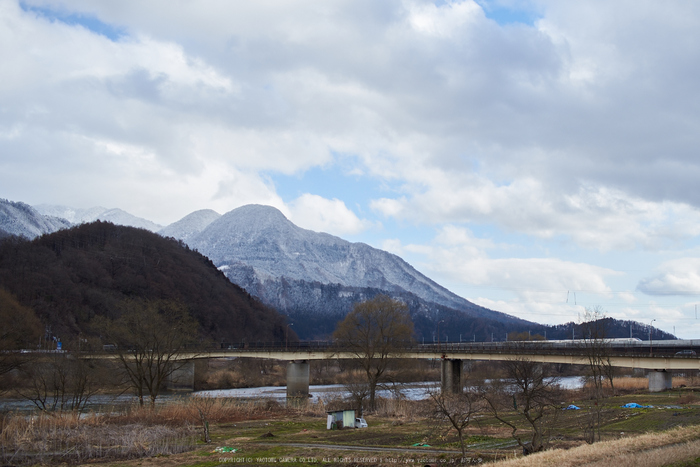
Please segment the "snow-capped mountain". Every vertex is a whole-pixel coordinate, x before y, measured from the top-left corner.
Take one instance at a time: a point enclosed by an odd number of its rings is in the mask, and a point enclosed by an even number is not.
[[[73,224],[88,223],[98,220],[112,223],[116,225],[130,226],[144,229],[156,232],[162,229],[162,226],[149,220],[138,217],[120,209],[110,209],[102,207],[96,207],[85,209],[77,209],[64,206],[56,205],[41,204],[34,207],[38,212],[46,216],[50,216],[59,217],[67,220]]]
[[[67,220],[56,217],[43,215],[32,207],[24,203],[0,199],[0,230],[10,235],[22,236],[31,239],[44,234],[54,232],[61,229],[70,227],[71,224]]]
[[[222,216],[215,211],[206,209],[193,212],[175,223],[169,225],[157,232],[164,237],[172,237],[183,241],[186,243],[194,236],[198,234],[214,221]]]
[[[33,206],[40,214],[47,216],[51,216],[65,219],[72,224],[79,224],[94,221],[102,213],[109,209],[100,206],[86,209],[73,208],[59,205],[40,204]]]
[[[478,306],[454,294],[422,274],[396,255],[359,243],[352,243],[331,235],[303,229],[293,224],[278,210],[269,206],[251,205],[240,207],[221,216],[213,210],[197,211],[164,228],[118,209],[93,208],[89,209],[75,209],[62,206],[40,205],[35,208],[25,204],[0,200],[0,237],[10,234],[32,238],[80,223],[99,220],[156,231],[162,236],[178,238],[208,257],[234,283],[242,287],[265,303],[287,314],[298,335],[303,338],[328,338],[338,322],[357,302],[370,299],[379,294],[386,294],[407,304],[414,320],[417,335],[425,339],[435,338],[436,327],[444,337],[448,334],[454,338],[469,334],[484,339],[507,330],[528,329],[533,324],[505,314]]]
[[[326,285],[335,284],[344,288],[375,289],[392,294],[410,294],[425,301],[478,316],[499,321],[513,321],[517,318],[480,307],[454,294],[422,274],[396,255],[359,243],[352,243],[331,235],[303,229],[293,224],[278,210],[270,206],[248,205],[229,212],[211,223],[200,233],[187,241],[188,245],[207,256],[233,281],[276,307],[284,309],[286,293],[274,298],[269,290],[282,290],[280,283],[289,282]],[[346,289],[337,293],[351,293]]]

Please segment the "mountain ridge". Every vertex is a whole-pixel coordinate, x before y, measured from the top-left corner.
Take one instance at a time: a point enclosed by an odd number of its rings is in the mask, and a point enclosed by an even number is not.
[[[118,208],[105,208],[100,206],[84,209],[76,209],[60,205],[40,204],[33,207],[41,214],[64,219],[74,225],[93,222],[99,220],[105,222],[110,222],[116,225],[120,225],[146,229],[152,232],[157,232],[164,227],[151,221],[131,214]]]
[[[363,296],[373,296],[380,291],[396,298],[411,296],[423,303],[413,311],[422,310],[422,316],[428,316],[427,308],[438,306],[458,311],[472,318],[480,318],[517,325],[534,324],[515,317],[479,306],[449,291],[418,271],[397,255],[360,243],[352,243],[329,234],[316,232],[296,226],[274,207],[260,205],[247,205],[228,212],[210,224],[186,243],[212,260],[230,279],[261,299],[265,303],[289,314],[292,319],[301,302],[305,303],[304,309],[322,313],[321,309],[309,300],[319,289],[311,284],[319,284],[346,294],[335,296],[332,301],[335,308],[342,307],[342,314],[350,311],[353,300],[348,300],[348,295],[357,294],[354,301],[358,301]],[[294,283],[311,294],[304,296],[297,294],[297,304],[286,303],[289,293],[281,294],[274,292],[285,289],[287,283]],[[357,290],[366,290],[363,295]]]
[[[5,233],[31,239],[46,233],[51,233],[61,229],[70,227],[70,223],[66,220],[58,217],[43,215],[30,205],[20,202],[15,202],[4,199],[0,199],[0,227]]]
[[[191,213],[179,220],[159,230],[157,233],[165,237],[172,237],[186,242],[206,228],[210,224],[222,216],[215,211],[208,209],[203,209]]]
[[[304,229],[293,224],[278,210],[269,206],[247,205],[222,215],[207,209],[194,212],[157,231],[161,236],[179,241],[208,255],[209,259],[228,279],[264,303],[286,314],[302,338],[328,338],[337,323],[359,301],[372,298],[381,292],[409,305],[419,338],[434,338],[436,330],[453,340],[469,334],[475,339],[488,340],[505,332],[550,332],[550,338],[565,338],[575,331],[576,323],[557,326],[545,326],[482,307],[456,295],[420,273],[400,257],[362,243],[352,243],[332,235]],[[29,205],[0,199],[0,241],[18,235],[29,239],[71,227],[68,220],[42,214]],[[97,207],[81,211],[61,206],[41,205],[47,213],[64,213],[75,220],[105,212],[105,208]],[[615,337],[622,337],[635,323],[626,321],[622,329],[616,321]],[[129,222],[139,218],[126,213],[114,221]]]

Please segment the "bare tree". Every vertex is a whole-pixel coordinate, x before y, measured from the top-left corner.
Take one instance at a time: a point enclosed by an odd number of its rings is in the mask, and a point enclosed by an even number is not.
[[[582,325],[583,339],[585,350],[585,354],[588,360],[588,379],[593,385],[593,397],[595,402],[589,417],[590,421],[584,430],[586,441],[590,443],[600,440],[600,430],[602,422],[602,406],[601,402],[604,397],[604,381],[606,377],[610,383],[611,389],[614,393],[613,379],[614,375],[614,368],[610,362],[609,348],[606,341],[605,312],[600,307],[586,308]]]
[[[611,364],[610,357],[610,351],[607,339],[606,319],[605,312],[599,307],[586,308],[581,326],[583,334],[583,341],[586,349],[586,353],[589,363],[589,375],[593,382],[596,391],[596,395],[602,397],[604,385],[603,382],[606,377],[614,393],[614,368]]]
[[[443,392],[438,389],[430,392],[430,398],[433,403],[433,418],[442,424],[448,424],[450,428],[454,428],[458,436],[463,457],[466,456],[464,441],[464,432],[471,422],[476,414],[482,409],[481,404],[483,400],[482,394],[471,391],[456,394]]]
[[[350,382],[344,384],[345,389],[347,390],[350,395],[350,399],[353,401],[354,405],[358,410],[358,416],[361,417],[363,416],[363,409],[365,401],[367,400],[370,394],[370,387],[368,383],[364,381],[356,381]]]
[[[125,304],[125,308],[120,318],[114,321],[105,321],[101,323],[105,337],[109,344],[115,345],[115,351],[128,383],[137,395],[140,405],[144,405],[144,399],[148,396],[153,407],[161,387],[170,376],[188,362],[181,359],[187,345],[195,342],[198,335],[198,325],[182,304],[169,301],[154,301],[146,302],[130,301]]]
[[[522,448],[524,454],[542,451],[548,445],[550,430],[557,413],[557,407],[561,392],[556,378],[550,376],[547,365],[538,363],[525,359],[515,359],[503,362],[506,378],[502,379],[493,379],[489,385],[484,387],[483,395],[494,417],[511,428],[513,437]],[[517,417],[512,416],[514,411]]]
[[[17,394],[35,404],[41,411],[62,411],[66,410],[79,411],[84,409],[89,400],[101,386],[99,382],[101,379],[96,361],[83,360],[70,353],[56,353],[54,354],[47,354],[45,358],[33,360],[32,365],[25,366],[21,370],[25,380],[25,385],[16,388]]]
[[[192,406],[197,412],[198,419],[202,427],[202,441],[209,445],[212,441],[210,435],[209,421],[216,407],[221,403],[226,403],[217,400],[217,398],[199,395],[195,395],[190,400]]]
[[[369,391],[369,409],[373,411],[376,407],[375,395],[377,386],[383,377],[391,359],[400,355],[404,346],[413,339],[413,324],[406,305],[385,295],[379,295],[371,300],[356,304],[354,308],[338,326],[333,335],[339,345],[345,350],[351,352],[366,374]]]

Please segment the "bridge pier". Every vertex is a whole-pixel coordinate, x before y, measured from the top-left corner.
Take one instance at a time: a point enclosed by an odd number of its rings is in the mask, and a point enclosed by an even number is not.
[[[179,391],[186,392],[190,392],[196,390],[201,384],[205,377],[207,372],[208,364],[207,360],[189,360],[185,362],[175,362],[176,367],[172,373],[166,378],[165,385],[165,390],[175,392]]]
[[[286,397],[288,405],[303,405],[308,402],[309,390],[309,363],[306,359],[299,361],[290,361],[287,365],[287,372],[286,376],[287,388],[287,392]]]
[[[190,360],[178,365],[166,379],[166,389],[169,391],[193,391],[195,383],[195,360]]]
[[[649,392],[661,392],[672,388],[672,373],[665,370],[651,370],[647,375],[649,383]]]
[[[462,393],[463,389],[462,384],[462,359],[443,359],[441,363],[441,391],[445,394],[457,394]]]

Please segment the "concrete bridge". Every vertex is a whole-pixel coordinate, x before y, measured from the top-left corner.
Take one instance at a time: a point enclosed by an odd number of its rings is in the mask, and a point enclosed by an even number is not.
[[[610,339],[594,343],[585,340],[504,342],[496,343],[445,343],[401,346],[389,358],[441,360],[441,387],[443,391],[458,392],[463,389],[462,370],[464,360],[501,361],[520,359],[541,363],[588,365],[593,346],[613,366],[648,370],[649,390],[655,392],[672,388],[672,370],[700,371],[700,340],[644,341],[633,339]],[[193,390],[196,367],[194,361],[200,359],[246,357],[287,361],[287,399],[307,399],[309,391],[309,360],[357,359],[357,353],[329,342],[300,342],[292,344],[256,344],[234,345],[223,344],[217,349],[205,349],[183,352],[178,358],[189,362],[174,374],[170,386]]]

